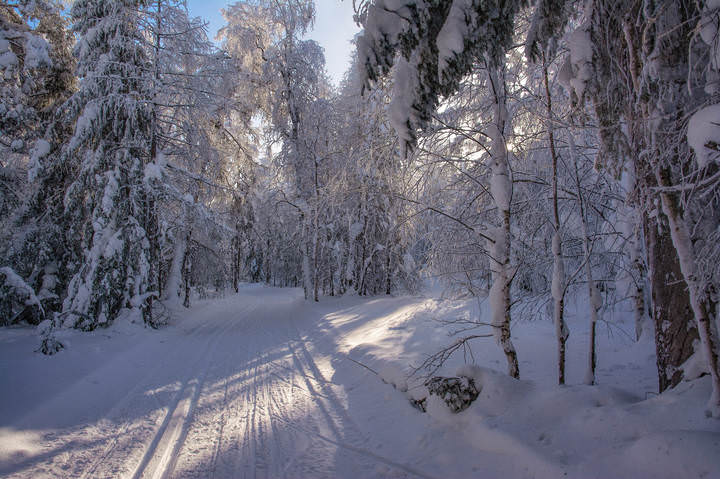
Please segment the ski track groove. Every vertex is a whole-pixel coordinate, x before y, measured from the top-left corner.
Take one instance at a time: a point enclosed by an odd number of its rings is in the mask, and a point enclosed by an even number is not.
[[[185,379],[168,406],[162,422],[156,431],[151,442],[147,445],[141,461],[137,466],[131,477],[137,479],[148,477],[155,479],[162,479],[170,472],[171,462],[171,451],[179,451],[183,437],[183,432],[187,427],[187,423],[190,419],[201,387],[208,369],[201,370],[203,362],[197,360],[208,357],[209,352],[214,344],[233,326],[229,321],[223,328],[218,328],[214,335],[209,338],[203,348],[201,353],[195,356],[193,363],[199,365]],[[165,443],[158,460],[156,453],[163,443]],[[151,473],[147,471],[154,459],[157,463],[152,466]],[[200,371],[204,372],[199,380],[197,376]],[[186,396],[185,391],[190,388],[190,393]],[[180,414],[174,414],[179,410]]]
[[[212,440],[213,450],[207,470],[211,473],[211,477],[215,477],[217,470],[217,462],[220,456],[220,452],[223,442],[224,431],[228,421],[228,414],[229,406],[228,401],[229,379],[236,368],[226,366],[223,376],[223,396],[221,410]],[[183,451],[182,447],[189,434],[191,434],[193,424],[187,420],[183,425],[181,441],[177,442],[171,457],[172,462],[163,476],[165,478],[173,477],[177,464],[183,456]],[[193,413],[203,407],[199,405],[204,398],[203,391],[207,377],[217,360],[214,355],[215,361],[208,361],[203,373],[203,385],[196,390]],[[232,321],[228,329],[221,334],[217,342],[232,337],[232,335],[225,335],[230,330],[237,330],[239,321]],[[234,353],[233,348],[228,348],[228,352],[218,364],[232,365],[233,361],[228,360]],[[252,309],[252,304],[241,311],[235,312],[237,316],[248,314]],[[212,409],[212,402],[208,407]]]
[[[426,478],[431,477],[409,466],[399,463],[361,447],[351,444],[352,439],[359,439],[361,443],[368,441],[358,424],[353,420],[346,409],[331,388],[332,382],[326,379],[306,346],[306,340],[301,336],[300,331],[295,328],[294,341],[299,347],[300,353],[305,361],[306,369],[302,366],[302,362],[289,341],[288,345],[292,350],[292,355],[296,360],[303,377],[314,380],[319,386],[321,393],[313,389],[313,394],[309,395],[324,414],[336,439],[329,438],[318,432],[306,431],[322,440],[375,461],[416,476]],[[335,421],[347,427],[342,428],[344,435],[339,434],[340,429]],[[288,422],[289,427],[298,428],[295,424]],[[326,399],[328,403],[327,408],[323,403],[322,398]]]
[[[98,476],[95,474],[99,466],[104,465],[113,452],[120,439],[124,437],[132,424],[132,420],[128,417],[129,415],[125,410],[136,397],[138,392],[147,387],[147,386],[167,364],[167,362],[161,362],[152,367],[135,385],[124,394],[118,398],[106,415],[104,420],[111,423],[113,418],[126,416],[122,419],[120,427],[115,429],[117,431],[112,433],[105,446],[97,459],[77,477],[81,479],[90,479]],[[187,341],[201,334],[203,330],[212,329],[207,321],[192,328],[187,337]],[[97,429],[102,429],[102,426],[92,426]],[[154,399],[159,402],[156,396],[153,394]]]
[[[107,477],[124,477],[128,479],[165,479],[191,477],[245,478],[250,479],[353,475],[377,475],[372,468],[380,463],[401,476],[431,477],[422,472],[366,449],[370,439],[353,419],[344,403],[317,363],[317,359],[332,357],[336,347],[332,337],[318,330],[304,318],[299,328],[293,315],[297,300],[271,306],[265,298],[248,296],[245,304],[234,310],[215,307],[199,321],[161,350],[164,356],[117,398],[99,423],[51,440],[50,446],[69,444],[85,431],[94,431],[100,440],[99,452],[88,462],[81,448],[71,449],[65,462],[71,465],[74,453],[81,455],[74,467],[81,470],[69,477],[84,479]],[[140,351],[151,346],[146,342],[128,352]],[[303,332],[314,333],[312,343]],[[197,444],[207,454],[197,454]],[[174,363],[192,367],[185,370]],[[147,400],[155,401],[153,407],[146,404]],[[142,359],[154,359],[146,354]]]
[[[219,423],[216,429],[216,433],[215,434],[216,438],[213,449],[213,453],[209,469],[211,472],[211,478],[216,478],[217,464],[223,442],[223,436],[227,422],[229,405],[228,404],[228,379],[229,375],[226,374],[224,378],[223,392],[222,411],[219,418]]]

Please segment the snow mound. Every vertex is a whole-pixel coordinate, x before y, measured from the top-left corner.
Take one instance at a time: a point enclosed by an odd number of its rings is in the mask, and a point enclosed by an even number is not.
[[[626,471],[628,477],[652,477],[657,479],[668,478],[689,477],[705,478],[714,477],[720,469],[720,434],[701,431],[672,431],[649,434],[632,442],[618,453],[600,457],[596,460],[584,465],[580,470],[581,476],[590,479],[599,479],[612,476],[614,471],[620,469]]]
[[[486,415],[494,416],[504,413],[512,406],[517,404],[530,395],[534,389],[532,383],[515,379],[503,373],[488,368],[471,365],[466,365],[459,368],[456,375],[471,378],[476,386],[481,391],[472,407]]]

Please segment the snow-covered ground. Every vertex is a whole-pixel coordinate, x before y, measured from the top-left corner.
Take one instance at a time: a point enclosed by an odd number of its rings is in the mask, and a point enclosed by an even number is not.
[[[422,379],[405,377],[412,365],[453,340],[437,319],[457,319],[478,314],[476,302],[441,301],[435,297],[325,298],[318,304],[303,302],[300,291],[252,285],[225,299],[201,302],[188,311],[177,311],[171,325],[156,331],[125,323],[91,333],[65,332],[66,349],[52,358],[32,352],[39,339],[31,328],[0,329],[0,477],[34,478],[337,477],[504,477],[577,478],[720,477],[720,421],[706,418],[703,411],[711,390],[706,378],[686,383],[657,397],[652,340],[633,342],[620,313],[610,328],[599,333],[599,386],[581,386],[586,362],[587,326],[582,315],[570,315],[568,387],[555,387],[553,325],[548,321],[518,322],[512,334],[520,358],[521,382],[503,375],[504,359],[491,338],[473,345],[474,368],[466,368],[483,390],[468,410],[455,415],[431,400],[426,414],[412,407],[407,397],[422,392]],[[464,361],[460,352],[440,372],[452,376]]]

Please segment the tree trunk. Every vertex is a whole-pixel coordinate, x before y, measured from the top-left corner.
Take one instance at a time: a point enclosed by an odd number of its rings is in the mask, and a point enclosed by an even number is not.
[[[309,300],[312,290],[312,279],[310,263],[310,251],[311,247],[309,239],[309,225],[305,218],[305,215],[301,215],[302,233],[302,282],[304,293],[304,299]]]
[[[658,388],[660,392],[678,384],[682,378],[682,371],[678,369],[693,353],[693,342],[699,337],[694,322],[688,292],[682,278],[679,262],[669,234],[667,232],[667,220],[663,214],[659,212],[657,217],[643,216],[644,230],[648,260],[648,273],[650,285],[651,301],[650,315],[655,327],[656,361],[658,373]]]
[[[508,128],[508,112],[506,106],[506,92],[503,68],[488,63],[488,78],[494,93],[494,121],[490,129],[490,136],[492,141],[491,152],[491,185],[490,189],[497,211],[499,227],[495,228],[488,245],[493,283],[490,289],[489,297],[495,338],[502,348],[507,360],[508,373],[511,377],[519,378],[519,367],[516,350],[511,340],[510,321],[510,286],[511,282],[510,245],[510,207],[512,188],[505,133]]]
[[[554,304],[553,314],[557,345],[558,365],[558,385],[565,385],[565,369],[566,343],[569,333],[564,317],[565,275],[564,264],[562,256],[562,237],[560,229],[560,220],[558,198],[558,157],[555,145],[554,133],[552,121],[552,98],[550,92],[547,66],[545,62],[545,56],[543,53],[543,70],[546,99],[546,106],[548,135],[552,164],[552,189],[553,223],[554,234],[552,241],[553,266],[552,293]]]
[[[642,240],[639,225],[640,222],[637,222],[633,236],[630,258],[632,262],[632,266],[635,273],[634,277],[635,285],[633,296],[634,296],[634,308],[636,340],[639,341],[643,333],[643,329],[645,322],[645,285],[644,280],[646,273],[642,258],[642,252],[641,248]]]
[[[177,300],[180,286],[184,275],[184,265],[186,260],[187,242],[187,235],[182,235],[177,241],[174,249],[173,258],[167,280],[164,299],[167,300]]]
[[[236,293],[240,292],[239,291],[240,271],[241,267],[241,242],[238,231],[239,231],[240,226],[239,223],[236,227],[236,232],[235,236],[233,240],[233,253],[232,274],[233,288]]]
[[[312,274],[313,292],[313,298],[315,302],[319,302],[319,241],[318,234],[319,230],[318,219],[318,212],[316,209],[313,225],[313,237],[312,241],[313,253],[313,270]]]
[[[391,267],[391,257],[390,244],[386,248],[386,283],[385,294],[390,296],[391,292],[392,280]]]
[[[583,239],[583,259],[588,289],[590,319],[588,361],[584,382],[589,385],[595,384],[595,372],[597,364],[596,341],[596,329],[599,316],[599,311],[602,306],[602,300],[593,277],[591,260],[592,244],[589,232],[586,213],[587,209],[585,203],[582,186],[580,182],[580,171],[578,167],[577,151],[574,139],[574,132],[571,127],[569,135],[570,152],[572,156],[574,165],[576,193],[578,200]]]
[[[192,231],[187,232],[185,244],[186,242],[185,251],[183,257],[182,268],[183,272],[184,288],[184,296],[183,305],[185,308],[189,308],[191,303],[190,298],[191,293],[190,280],[190,276],[192,269],[190,253],[190,242]]]
[[[715,325],[709,314],[709,299],[698,277],[697,265],[689,229],[683,215],[677,194],[664,192],[660,194],[663,210],[669,220],[670,234],[677,253],[681,272],[687,286],[690,302],[700,339],[700,345],[712,379],[712,394],[708,406],[713,417],[720,417],[720,367],[718,363],[718,333]],[[669,186],[668,173],[658,169],[656,173],[659,184],[664,187]]]
[[[583,218],[583,228],[584,232],[583,245],[586,279],[588,288],[590,311],[590,328],[588,358],[588,366],[585,377],[585,383],[589,385],[594,385],[596,381],[595,374],[597,364],[596,341],[596,329],[599,316],[599,311],[602,306],[602,301],[592,274],[591,257],[590,258],[591,249],[590,240],[587,231],[586,221]]]

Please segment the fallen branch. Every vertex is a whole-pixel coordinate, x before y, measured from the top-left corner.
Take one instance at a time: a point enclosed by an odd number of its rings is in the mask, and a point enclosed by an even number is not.
[[[379,373],[373,369],[366,365],[349,357],[350,356],[346,356],[347,359],[360,366],[366,369],[379,376]]]

